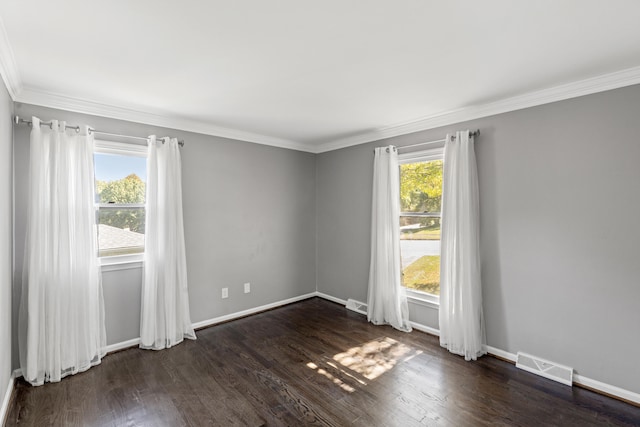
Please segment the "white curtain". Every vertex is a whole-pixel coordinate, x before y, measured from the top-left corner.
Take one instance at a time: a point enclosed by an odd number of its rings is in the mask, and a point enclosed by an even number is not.
[[[181,162],[177,138],[157,140],[151,135],[148,148],[147,175],[144,274],[141,315],[141,348],[158,350],[170,347],[182,342],[184,338],[195,339],[196,337],[190,320],[182,207]]]
[[[51,126],[41,128],[39,119],[33,116],[30,143],[30,174],[28,215],[19,326],[20,362],[24,378],[33,385],[42,385],[45,381],[55,382],[67,375],[83,371],[98,363],[104,355],[105,333],[102,287],[97,255],[97,243],[94,198],[93,136],[89,135],[87,125],[79,131],[65,131],[65,122],[52,121]]]
[[[440,344],[451,352],[465,357],[466,360],[475,360],[486,352],[482,349],[485,339],[483,314],[479,251],[479,205],[478,182],[473,138],[467,130],[446,137],[444,156],[441,249],[441,287],[439,316]]]
[[[408,332],[412,330],[409,320],[407,297],[401,282],[399,215],[399,166],[396,146],[375,148],[373,186],[370,269],[368,287],[368,309],[367,316],[369,321],[377,325],[388,324],[399,330]]]

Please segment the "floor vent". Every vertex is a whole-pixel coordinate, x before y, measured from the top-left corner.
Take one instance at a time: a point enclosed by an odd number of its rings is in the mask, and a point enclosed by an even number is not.
[[[517,352],[516,367],[541,376],[561,383],[570,386],[573,384],[573,369],[569,367],[561,365],[533,356],[523,353]]]
[[[367,304],[352,299],[348,299],[347,301],[346,308],[361,314],[367,315]]]

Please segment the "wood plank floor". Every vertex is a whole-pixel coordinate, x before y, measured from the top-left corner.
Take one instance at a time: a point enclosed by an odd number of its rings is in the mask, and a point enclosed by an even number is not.
[[[34,388],[19,379],[6,425],[43,426],[281,426],[321,425],[326,426],[477,426],[481,425],[538,426],[640,425],[640,408],[578,388],[571,388],[516,369],[513,365],[489,356],[470,363],[441,349],[435,337],[415,331],[409,334],[368,324],[365,318],[331,302],[315,298],[198,331],[198,340],[185,342],[171,349],[158,352],[130,349],[107,356],[101,365],[57,383]]]

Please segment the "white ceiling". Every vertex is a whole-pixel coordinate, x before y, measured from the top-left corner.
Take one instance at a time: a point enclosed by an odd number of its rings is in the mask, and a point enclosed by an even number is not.
[[[0,70],[15,100],[155,124],[315,152],[358,143],[530,105],[640,82],[640,0],[440,0],[332,0],[314,1],[292,0],[187,0],[179,1],[125,0],[1,0],[0,14],[6,34],[0,29]]]

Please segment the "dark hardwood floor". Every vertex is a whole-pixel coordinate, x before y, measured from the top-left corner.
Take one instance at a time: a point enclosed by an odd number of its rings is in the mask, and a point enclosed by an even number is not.
[[[107,356],[99,366],[56,383],[34,388],[19,379],[6,425],[45,426],[241,426],[318,425],[397,426],[430,425],[460,426],[495,425],[549,426],[640,425],[640,408],[581,389],[568,387],[519,370],[510,364],[491,357],[470,363],[440,348],[436,337],[415,331],[409,334],[368,324],[364,317],[328,301],[315,298],[198,331],[198,340],[185,342],[171,349],[157,352],[137,349],[130,349]]]

